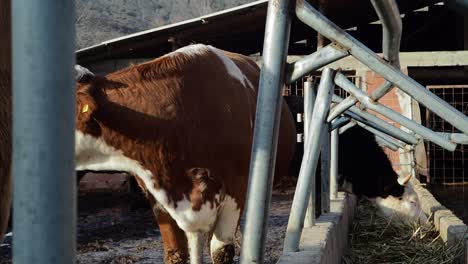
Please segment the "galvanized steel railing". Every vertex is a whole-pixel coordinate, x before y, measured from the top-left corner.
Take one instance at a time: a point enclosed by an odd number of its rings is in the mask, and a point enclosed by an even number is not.
[[[327,203],[337,195],[338,134],[357,124],[375,134],[379,142],[392,149],[411,147],[423,139],[431,141],[448,150],[453,151],[458,143],[467,143],[468,118],[463,114],[400,71],[398,55],[401,35],[401,20],[395,0],[371,0],[383,24],[383,46],[384,60],[369,49],[326,18],[304,0],[296,0],[295,13],[299,19],[333,42],[333,43],[294,63],[287,65],[285,77],[283,73],[286,65],[285,55],[287,51],[292,9],[291,1],[285,0],[269,1],[262,65],[250,174],[246,220],[241,253],[241,263],[262,263],[269,203],[271,195],[272,170],[276,153],[279,104],[279,95],[282,84],[293,82],[310,72],[346,56],[351,55],[384,78],[386,82],[379,87],[369,96],[340,74],[329,68],[323,68],[322,77],[315,102],[305,96],[305,142],[304,155],[297,183],[286,235],[283,253],[299,250],[299,242],[303,227],[313,225],[314,221],[315,173],[320,152],[330,162],[323,167],[329,167],[329,172],[322,173],[322,182],[329,183],[324,185],[327,201],[321,205],[327,207]],[[394,86],[396,86],[458,129],[462,132],[448,135],[435,132],[376,102]],[[413,132],[409,133],[384,121],[378,117],[366,111],[367,108],[389,118]],[[349,92],[350,96],[344,99],[332,94],[335,84]],[[337,104],[330,109],[330,100]],[[314,112],[310,113],[312,103]],[[356,102],[360,102],[360,107],[356,106]],[[324,133],[328,139],[323,139]]]

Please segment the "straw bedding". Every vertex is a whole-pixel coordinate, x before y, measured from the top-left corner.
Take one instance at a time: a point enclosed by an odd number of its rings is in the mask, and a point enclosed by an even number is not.
[[[371,202],[364,199],[360,199],[357,206],[356,216],[351,228],[349,236],[350,247],[343,258],[342,264],[369,263],[411,263],[420,264],[422,263],[433,264],[455,263],[463,253],[463,247],[462,242],[452,246],[447,246],[440,238],[436,229],[429,223],[406,222],[397,216],[389,217],[383,216]]]

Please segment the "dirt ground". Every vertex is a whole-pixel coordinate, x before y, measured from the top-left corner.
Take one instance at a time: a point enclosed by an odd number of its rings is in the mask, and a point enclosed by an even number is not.
[[[81,192],[78,199],[78,214],[79,212],[77,243],[77,263],[84,264],[118,264],[137,263],[141,264],[158,263],[163,263],[163,248],[160,234],[148,204],[143,195],[139,194],[102,192],[96,193],[85,193]],[[294,191],[290,189],[282,192],[275,191],[272,198],[266,246],[265,263],[275,263],[281,254],[283,241]],[[0,263],[11,263],[11,237],[9,236],[0,248]],[[212,263],[205,248],[205,263]],[[235,260],[238,261],[239,248]]]

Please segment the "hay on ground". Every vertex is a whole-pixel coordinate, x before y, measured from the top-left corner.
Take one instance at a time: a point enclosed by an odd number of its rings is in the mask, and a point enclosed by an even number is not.
[[[396,216],[392,217],[384,217],[371,202],[361,198],[358,203],[355,218],[350,231],[349,238],[350,247],[343,258],[342,264],[373,263],[408,263],[421,264],[419,263],[436,264],[455,263],[463,253],[463,243],[461,242],[449,247],[440,239],[439,234],[432,224],[428,223],[405,222],[400,218]]]

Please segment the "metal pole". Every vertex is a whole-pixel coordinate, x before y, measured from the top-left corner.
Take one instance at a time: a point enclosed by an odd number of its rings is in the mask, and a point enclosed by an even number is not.
[[[416,144],[420,141],[415,136],[411,135],[373,115],[365,111],[360,110],[357,106],[353,106],[348,109],[344,114],[352,118],[375,128],[386,133],[391,136],[396,138],[406,143],[411,145]],[[336,102],[341,102],[343,99],[335,95],[331,99]]]
[[[313,114],[313,110],[315,105],[316,98],[316,94],[313,86],[313,82],[309,80],[308,79],[305,83],[304,81],[304,88],[303,86],[304,92],[304,127],[305,141],[307,141],[310,137],[308,136],[309,132],[309,128]]]
[[[468,135],[468,119],[465,115],[443,100],[433,94],[411,78],[405,75],[398,69],[386,63],[372,51],[348,34],[317,11],[308,3],[304,0],[296,0],[296,13],[298,18],[321,34],[349,50],[354,57],[387,80],[393,83],[412,97],[424,105],[430,110],[457,128],[464,133]]]
[[[377,13],[382,24],[383,34],[382,48],[385,60],[389,61],[393,66],[399,66],[399,53],[402,31],[402,22],[398,8],[397,3],[393,0],[370,0],[373,6]]]
[[[333,44],[329,44],[313,53],[302,58],[292,63],[288,64],[287,70],[286,81],[289,84],[294,82],[312,71],[313,71],[331,63],[345,57],[350,54],[348,52],[337,45]]]
[[[327,118],[327,122],[331,122],[334,119],[339,115],[348,109],[352,106],[357,102],[357,99],[355,97],[351,96],[350,96],[346,98],[341,102],[332,108],[328,117]]]
[[[12,2],[13,47],[13,163],[14,197],[13,231],[14,235],[13,262],[17,264],[52,264],[75,263],[76,205],[76,187],[74,161],[75,105],[75,52],[74,1],[65,1],[47,0],[37,1],[17,0]]]
[[[356,124],[357,123],[353,120],[352,119],[349,123],[339,129],[339,134],[342,134],[349,129],[355,126]]]
[[[326,213],[330,212],[330,166],[331,152],[330,148],[331,148],[329,127],[330,127],[329,123],[325,123],[323,127],[322,137],[321,158],[321,205],[322,213]]]
[[[379,103],[374,101],[370,98],[364,92],[358,88],[343,75],[338,73],[335,78],[335,83],[344,89],[348,92],[352,94],[363,104],[368,108],[390,119],[399,123],[405,127],[411,130],[420,135],[424,138],[450,151],[454,151],[457,145],[453,143],[446,140],[431,130],[407,118],[391,109],[384,106]]]
[[[308,79],[304,84],[304,128],[305,142],[310,139],[309,132],[309,128],[312,118],[314,106],[315,105],[316,95],[314,90],[313,83]],[[312,227],[315,223],[315,200],[316,195],[315,190],[315,185],[316,185],[315,181],[311,181],[311,191],[309,199],[308,206],[305,218],[304,227]],[[303,146],[307,146],[306,142]]]
[[[405,144],[389,136],[385,133],[384,132],[366,125],[364,123],[357,121],[357,124],[370,132],[397,147],[404,148],[405,146]]]
[[[386,80],[385,81],[385,82],[375,89],[371,95],[371,98],[376,101],[382,97],[390,91],[394,86],[392,83]]]
[[[330,131],[332,131],[341,127],[347,124],[350,120],[350,118],[345,116],[341,116],[343,117],[335,118],[332,122],[330,127]]]
[[[272,186],[272,182],[276,156],[279,123],[281,111],[281,89],[284,84],[285,66],[289,40],[291,17],[293,2],[288,0],[280,0],[276,1],[269,1],[267,15],[261,72],[260,78],[255,125],[251,158],[246,210],[246,221],[243,233],[243,239],[240,260],[241,264],[254,263],[263,263],[264,244],[267,228],[268,215]]]
[[[435,132],[439,135],[446,139],[458,144],[468,144],[468,135],[467,135],[460,133],[451,133],[439,132]]]
[[[304,153],[292,205],[283,250],[284,253],[298,251],[299,242],[303,227],[305,216],[310,195],[310,191],[311,182],[315,180],[315,173],[321,146],[323,128],[329,109],[334,86],[333,81],[334,71],[328,68],[324,68],[318,90],[317,97],[313,111],[312,119],[308,130],[310,135],[314,135],[307,140],[304,149]]]
[[[393,66],[400,70],[399,53],[402,31],[402,22],[397,4],[394,0],[371,0],[371,1],[382,23],[383,36],[382,47],[385,61],[386,60]],[[391,82],[386,81],[374,91],[371,96],[372,99],[377,100],[385,95],[394,86]]]
[[[339,132],[341,134],[345,132],[348,129],[352,127],[357,124],[372,133],[376,136],[375,138],[376,140],[379,144],[389,148],[394,151],[397,151],[399,147],[404,147],[404,144],[391,138],[385,134],[385,133],[366,125],[365,124],[354,119],[347,125],[349,126],[347,126],[342,127],[345,129],[340,129]]]
[[[396,145],[379,136],[375,135],[375,140],[379,146],[384,147],[390,148],[391,150],[396,151],[400,148]]]
[[[402,138],[397,135],[395,135],[384,126],[381,125],[372,121],[365,119],[361,116],[360,115],[350,111],[347,111],[345,114],[350,117],[354,120],[358,122],[360,122],[361,126],[364,125],[374,128],[379,131],[383,132],[386,134],[401,140],[401,139]],[[393,127],[395,127],[390,124],[380,119],[379,120],[383,122],[389,126]],[[404,143],[411,145],[411,143]],[[363,113],[368,113],[364,111],[363,111]],[[399,129],[403,132],[401,133],[406,133]]]
[[[339,196],[337,196],[338,190],[338,165],[339,159],[338,161],[339,141],[339,129],[335,129],[331,131],[331,145],[330,166],[330,199],[335,199]]]
[[[12,49],[11,42],[11,0],[4,0],[0,2],[0,78],[0,109],[2,109],[0,113],[0,173],[0,243],[1,245],[9,223],[12,198],[12,186],[11,163],[12,139],[12,113],[11,109],[12,105],[11,68],[11,53]]]

